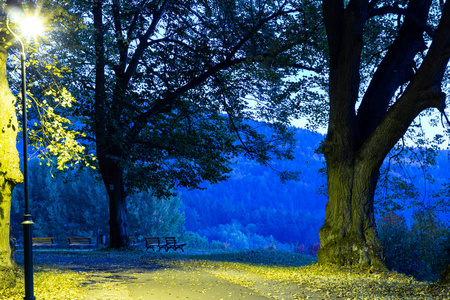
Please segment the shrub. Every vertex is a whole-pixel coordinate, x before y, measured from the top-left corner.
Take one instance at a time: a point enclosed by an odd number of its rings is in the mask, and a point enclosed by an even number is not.
[[[188,247],[194,249],[207,249],[209,248],[209,244],[207,238],[201,236],[197,233],[192,232],[188,231],[183,234],[180,238],[183,242],[186,242]]]
[[[300,245],[294,247],[294,251],[295,253],[304,254],[306,250],[306,246],[304,244],[300,244]]]
[[[386,259],[386,265],[389,269],[411,275],[420,280],[436,280],[449,262],[449,258],[445,250],[450,247],[450,229],[438,219],[434,210],[426,207],[413,212],[413,222],[409,231],[405,221],[405,218],[392,212],[378,221],[378,227],[379,237],[382,243]]]
[[[320,247],[320,243],[313,243],[313,245],[312,243],[308,249],[308,254],[314,256],[316,256],[318,251],[319,251]]]

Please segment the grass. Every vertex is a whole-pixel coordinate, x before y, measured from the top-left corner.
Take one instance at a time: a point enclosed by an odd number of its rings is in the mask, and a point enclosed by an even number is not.
[[[86,289],[82,285],[81,283],[87,280],[87,274],[82,272],[77,272],[66,270],[61,270],[56,267],[52,267],[36,266],[34,274],[34,286],[39,288],[39,298],[42,299],[68,300],[75,299],[88,299],[85,294]],[[17,274],[17,282],[14,288],[0,290],[0,299],[18,300],[24,298],[24,281],[22,272],[18,271]]]
[[[306,299],[314,297],[328,299],[450,299],[450,287],[438,287],[429,282],[421,282],[405,275],[393,272],[375,272],[318,265],[315,258],[307,255],[271,250],[249,250],[209,253],[188,252],[183,254],[179,252],[157,253],[134,250],[130,252],[110,251],[35,251],[35,258],[35,294],[39,294],[39,299],[88,299],[90,278],[93,273],[108,273],[139,268],[143,272],[156,268],[166,268],[175,267],[190,270],[202,270],[221,278],[275,299]],[[23,281],[19,275],[18,285],[11,289],[0,290],[0,299],[23,299]],[[112,289],[112,283],[104,281],[101,288]]]

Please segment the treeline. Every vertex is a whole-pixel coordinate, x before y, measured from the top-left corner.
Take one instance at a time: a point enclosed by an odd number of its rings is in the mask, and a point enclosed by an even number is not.
[[[65,238],[69,236],[85,236],[94,238],[99,234],[106,235],[109,231],[108,222],[109,218],[108,197],[104,186],[92,170],[85,170],[71,174],[53,176],[49,167],[40,163],[39,159],[32,159],[29,164],[30,181],[29,185],[30,193],[30,207],[34,224],[34,236],[53,236],[61,243],[65,243]],[[128,199],[128,230],[131,236],[142,240],[142,236],[164,236],[175,235],[180,236],[184,231],[185,218],[180,210],[181,200],[177,197],[166,200],[160,200],[145,192],[130,195]],[[23,217],[23,185],[18,185],[14,190],[12,200],[11,224],[13,236],[20,240],[22,236],[22,229],[21,224]],[[69,175],[71,180],[65,180]]]
[[[294,155],[295,161],[276,161],[271,168],[259,165],[253,161],[242,158],[237,161],[227,181],[211,186],[204,185],[205,190],[176,190],[178,196],[163,202],[144,192],[129,196],[128,201],[128,229],[131,236],[138,237],[149,235],[181,235],[186,231],[191,232],[188,236],[197,241],[200,246],[214,241],[221,245],[233,248],[245,248],[262,247],[273,244],[285,244],[290,245],[303,244],[308,246],[319,241],[318,232],[323,222],[327,199],[325,195],[318,195],[317,190],[326,183],[324,176],[318,173],[324,166],[324,157],[314,152],[324,137],[299,128],[296,137],[298,141]],[[36,224],[34,230],[36,236],[48,236],[63,237],[69,235],[95,236],[98,232],[108,233],[109,212],[105,188],[92,170],[68,174],[56,174],[52,177],[50,168],[33,158],[30,163],[30,189],[31,211]],[[391,177],[387,180],[386,193],[381,193],[377,198],[388,195],[389,199],[377,202],[380,207],[379,211],[394,208],[388,201],[410,201],[409,196],[400,189],[418,189],[414,193],[417,202],[424,199],[424,195],[432,196],[432,191],[447,181],[448,159],[446,151],[440,151],[436,158],[436,165],[430,167],[429,171],[434,179],[434,184],[430,183],[424,184],[423,169],[417,167],[415,162],[397,168],[391,167]],[[23,186],[18,184],[13,193],[12,218],[13,232],[20,233],[23,214]],[[277,178],[275,170],[285,170],[301,171],[300,181],[291,181],[284,184]],[[404,181],[391,180],[396,176]],[[407,223],[412,223],[412,217],[408,217]],[[407,218],[415,208],[411,208]],[[71,179],[65,182],[64,177]],[[399,200],[401,194],[404,199]]]
[[[207,238],[209,244],[215,242],[216,246],[238,249],[247,248],[260,248],[270,245],[299,242],[309,244],[318,241],[318,231],[323,219],[307,212],[295,211],[290,212],[262,206],[249,211],[242,203],[237,203],[227,200],[205,198],[199,199],[196,206],[192,206],[193,197],[185,202],[183,194],[166,200],[160,200],[145,192],[129,195],[127,208],[128,228],[130,235],[142,240],[143,236],[154,236],[183,235],[186,229],[201,236],[187,234],[191,239],[200,240],[200,246],[205,245],[205,240],[201,241],[200,237]],[[31,210],[34,223],[34,236],[53,236],[62,244],[67,236],[86,236],[95,237],[99,234],[107,234],[109,229],[108,224],[109,216],[106,190],[92,170],[86,170],[70,175],[71,181],[63,179],[68,176],[52,175],[52,170],[37,159],[31,159],[29,166],[30,182],[29,186]],[[11,221],[13,236],[20,240],[22,235],[23,203],[23,185],[18,185],[13,191]]]

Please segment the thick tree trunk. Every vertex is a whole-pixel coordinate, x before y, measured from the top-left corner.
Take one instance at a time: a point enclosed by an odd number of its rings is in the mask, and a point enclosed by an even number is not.
[[[119,163],[120,155],[113,151],[101,151],[98,155],[100,170],[104,183],[108,193],[109,199],[110,221],[109,219],[110,233],[110,247],[115,248],[122,248],[129,245],[129,239],[127,227],[127,217],[126,196],[123,179],[123,170]]]
[[[6,74],[6,60],[7,56],[6,49],[2,47],[0,49],[0,288],[12,285],[15,281],[13,270],[13,262],[11,257],[10,240],[10,217],[11,197],[12,191],[15,185],[23,181],[23,177],[19,168],[19,157],[16,145],[16,141],[18,130],[18,125],[16,117],[14,104],[15,100],[8,86]]]
[[[450,263],[446,268],[441,274],[440,277],[439,284],[446,285],[450,285]]]
[[[126,196],[123,179],[123,171],[118,162],[120,156],[115,155],[112,153],[107,153],[103,152],[98,156],[100,169],[104,183],[108,193],[109,199],[110,221],[109,219],[110,233],[110,247],[115,248],[122,248],[129,245],[129,237],[127,227],[127,217]]]
[[[327,159],[327,172],[329,201],[326,208],[326,220],[319,233],[321,244],[321,248],[318,253],[319,263],[329,263],[348,266],[357,266],[363,268],[385,269],[381,243],[377,236],[374,214],[374,194],[379,173],[377,167],[369,168],[362,162],[338,162],[334,161],[330,153]]]

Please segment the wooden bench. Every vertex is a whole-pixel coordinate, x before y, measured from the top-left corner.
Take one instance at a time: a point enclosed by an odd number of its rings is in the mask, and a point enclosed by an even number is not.
[[[183,247],[187,245],[186,243],[177,243],[175,237],[165,237],[166,244],[165,245],[166,253],[169,249],[173,249],[175,252],[177,249],[181,249],[184,253],[184,251]]]
[[[166,247],[166,244],[161,244],[159,237],[145,237],[145,243],[146,249],[147,251],[150,247],[154,252],[155,250],[155,248],[158,247],[158,251],[162,250],[161,249]]]
[[[91,238],[77,237],[68,237],[67,240],[69,249],[76,247],[92,247],[92,249],[94,248],[95,244],[93,243]]]
[[[57,244],[55,242],[53,237],[45,237],[43,238],[32,238],[32,246],[35,247],[45,247],[56,248]]]

